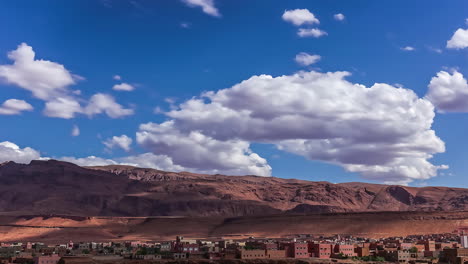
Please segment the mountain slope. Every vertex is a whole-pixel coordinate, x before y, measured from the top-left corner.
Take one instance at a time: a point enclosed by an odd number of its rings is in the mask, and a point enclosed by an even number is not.
[[[427,187],[421,188],[360,183],[333,184],[328,182],[317,182],[269,177],[244,176],[205,175],[185,172],[177,173],[124,166],[80,167],[70,163],[50,160],[48,161],[34,161],[27,165],[10,162],[0,165],[0,211],[33,214],[54,214],[92,216],[218,216],[224,217],[289,213],[300,214],[311,213],[379,211],[441,211],[468,210],[468,189],[440,187]]]

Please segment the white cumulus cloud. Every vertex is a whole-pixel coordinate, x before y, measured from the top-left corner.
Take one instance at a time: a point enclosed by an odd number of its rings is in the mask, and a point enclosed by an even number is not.
[[[174,164],[173,160],[169,157],[165,155],[156,155],[152,153],[145,153],[137,155],[124,157],[118,159],[118,162],[121,164],[139,167],[146,168],[152,168],[167,171],[174,171],[178,172],[183,171],[197,171],[191,168],[185,168],[182,166]],[[200,173],[206,173],[205,171]]]
[[[0,65],[0,80],[31,92],[34,97],[45,101],[45,107],[42,114],[51,117],[69,119],[73,118],[78,114],[86,114],[90,116],[97,114],[104,113],[112,118],[116,118],[126,116],[133,114],[133,110],[124,108],[119,104],[115,102],[114,98],[108,95],[98,93],[92,96],[86,107],[81,105],[84,101],[85,105],[87,100],[79,98],[80,91],[69,90],[69,86],[74,85],[76,81],[84,78],[72,74],[62,65],[58,63],[40,59],[35,59],[36,55],[32,47],[23,42],[14,50],[8,53],[8,58],[12,60],[14,64]],[[24,101],[19,100],[15,101],[5,102],[9,108],[3,108],[3,113],[11,112],[14,103],[18,107],[23,107],[25,112],[29,108]]]
[[[68,96],[64,97],[57,97],[45,103],[45,108],[43,114],[49,117],[53,117],[66,119],[70,119],[75,117],[77,113],[82,113],[82,108],[79,102],[74,98]]]
[[[189,168],[185,168],[181,166],[175,165],[170,157],[163,155],[156,155],[152,153],[144,153],[142,154],[112,159],[108,159],[95,156],[90,156],[82,158],[70,157],[72,156],[57,158],[60,160],[70,162],[76,164],[80,166],[94,166],[117,165],[126,165],[144,168],[151,168],[166,171],[173,171],[177,172],[186,171],[194,171]]]
[[[78,158],[70,156],[64,156],[66,157],[61,157],[56,159],[59,160],[73,163],[80,166],[99,166],[112,165],[116,165],[120,164],[118,162],[111,159],[107,159],[94,156],[90,156],[82,158]]]
[[[0,107],[0,115],[16,115],[20,114],[24,111],[32,111],[33,109],[32,105],[23,100],[13,99],[9,99],[4,102]]]
[[[13,143],[8,141],[3,141],[5,142],[0,142],[0,162],[13,161],[19,163],[28,163],[32,160],[39,159],[41,154],[37,151],[29,147],[21,148],[17,145]]]
[[[293,10],[287,10],[283,13],[282,18],[284,21],[289,22],[297,26],[300,26],[304,24],[318,24],[321,22],[315,17],[316,16],[307,9],[295,9]]]
[[[227,142],[243,145],[245,150],[250,142],[275,144],[279,149],[309,158],[339,165],[351,172],[357,172],[366,178],[391,183],[408,183],[414,180],[423,180],[436,176],[438,170],[446,167],[431,164],[429,161],[434,154],[444,152],[445,148],[444,142],[437,137],[431,127],[435,113],[432,103],[425,99],[419,97],[411,90],[378,83],[370,87],[345,81],[348,72],[337,72],[321,73],[312,71],[276,77],[266,75],[254,76],[230,88],[203,94],[201,98],[193,98],[181,104],[178,109],[166,113],[173,120],[160,124],[143,124],[137,134],[137,142],[154,153],[171,156],[176,162],[191,162],[182,165],[195,168],[198,161],[194,158],[204,155],[185,155],[190,146],[197,146],[204,140],[211,142]],[[189,137],[200,139],[198,144],[185,138]],[[175,145],[185,141],[187,147],[181,148]],[[208,167],[220,166],[220,164],[204,164]]]
[[[182,132],[175,127],[173,121],[169,121],[161,124],[152,123],[142,124],[137,134],[137,143],[154,154],[170,156],[174,163],[187,168],[191,168],[195,171],[200,172],[219,173],[239,175],[246,174],[253,174],[261,176],[271,176],[271,169],[266,160],[250,150],[248,142],[236,139],[216,140],[197,131]]]
[[[216,17],[220,17],[221,15],[219,11],[215,6],[214,4],[214,0],[182,0],[187,6],[192,7],[198,7],[202,8],[202,11],[207,14]]]
[[[311,37],[318,38],[323,36],[328,35],[328,33],[322,30],[315,28],[307,29],[309,28],[300,28],[297,33],[298,36],[303,38],[307,37]]]
[[[451,38],[451,39],[447,41],[447,43],[446,47],[450,49],[463,49],[468,47],[468,29],[464,29],[458,28],[460,29],[457,29]]]
[[[95,156],[91,156],[80,158],[70,156],[60,157],[54,157],[54,159],[70,162],[82,166],[92,166],[115,165],[128,165],[146,168],[151,168],[168,171],[196,171],[189,168],[185,168],[181,166],[174,164],[170,157],[163,155],[156,155],[152,153],[145,153],[137,155],[123,157],[112,159],[108,159]],[[40,152],[32,148],[28,147],[20,148],[17,144],[7,141],[0,142],[0,163],[11,161],[27,164],[34,160],[44,160],[51,159],[48,157],[41,157]],[[210,173],[209,171],[201,173]]]
[[[136,88],[132,85],[127,83],[120,83],[122,84],[117,84],[113,86],[113,90],[120,91],[132,91]]]
[[[456,71],[452,73],[444,71],[439,71],[436,76],[432,78],[428,86],[428,91],[425,97],[434,104],[437,110],[441,112],[468,112],[468,84],[466,78],[460,73]]]
[[[114,136],[102,142],[108,149],[120,148],[128,152],[129,151],[130,151],[133,140],[129,137],[125,135],[120,135],[122,136]]]
[[[8,65],[0,65],[0,78],[9,83],[30,91],[37,98],[44,100],[49,100],[56,96],[60,96],[67,93],[67,87],[76,83],[73,76],[64,66],[55,62],[48,61],[35,58],[35,53],[31,46],[29,46],[25,43],[21,43],[17,49],[8,53],[8,58],[12,60],[14,64]]]
[[[92,96],[89,103],[83,111],[83,112],[89,116],[93,116],[94,115],[103,113],[107,114],[110,118],[119,118],[135,114],[134,113],[134,110],[125,108],[121,105],[117,103],[113,97],[107,94],[98,93]]]
[[[134,110],[125,108],[115,101],[114,97],[107,94],[97,93],[91,97],[85,108],[75,98],[69,97],[58,97],[46,103],[45,108],[43,112],[45,116],[67,119],[73,118],[78,114],[85,114],[91,117],[100,114],[105,114],[111,118],[120,118],[135,114]]]
[[[93,166],[116,165],[127,165],[145,168],[152,168],[160,170],[177,172],[186,171],[210,174],[222,173],[230,175],[235,175],[252,174],[264,176],[268,176],[270,172],[271,168],[258,169],[253,165],[255,168],[236,167],[232,164],[244,165],[235,152],[232,158],[238,161],[228,161],[227,169],[215,169],[211,168],[203,169],[198,166],[192,167],[187,167],[177,164],[172,157],[162,154],[155,154],[151,152],[109,159],[95,156],[81,157],[66,156],[60,157],[52,157],[55,159],[70,162],[82,166]],[[17,145],[11,142],[0,142],[0,163],[8,161],[13,161],[19,163],[28,163],[32,160],[46,160],[50,157],[41,157],[40,152],[29,147],[21,148]],[[251,159],[261,163],[266,163],[266,161],[256,155],[251,153]],[[222,158],[230,159],[229,153],[226,153]],[[205,148],[211,148],[216,151],[216,146],[208,146]],[[219,146],[223,149],[227,149],[221,143]],[[216,158],[219,163],[221,158]],[[203,155],[209,155],[207,153]]]
[[[319,55],[314,55],[304,52],[300,52],[302,53],[297,54],[295,58],[296,63],[303,66],[308,66],[317,63],[321,58],[321,56]]]
[[[337,13],[339,14],[334,14],[334,16],[333,16],[335,20],[339,21],[343,21],[345,18],[345,16],[341,13]]]

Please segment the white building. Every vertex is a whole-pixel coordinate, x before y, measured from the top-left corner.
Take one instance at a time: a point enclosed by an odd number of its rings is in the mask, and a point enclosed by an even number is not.
[[[461,238],[461,247],[464,248],[468,248],[468,235],[462,235]]]

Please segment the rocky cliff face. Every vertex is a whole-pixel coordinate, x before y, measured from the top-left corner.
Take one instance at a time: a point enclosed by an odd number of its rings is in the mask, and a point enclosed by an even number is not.
[[[185,172],[177,173],[126,166],[110,166],[85,168],[69,163],[51,160],[49,161],[34,161],[27,165],[10,162],[0,165],[0,211],[33,214],[56,214],[94,216],[229,216],[261,215],[291,213],[298,214],[340,212],[387,211],[441,211],[468,210],[468,189],[439,187],[429,187],[419,188],[361,183],[352,183],[334,184],[327,182],[315,182],[269,177],[243,176],[204,175]]]

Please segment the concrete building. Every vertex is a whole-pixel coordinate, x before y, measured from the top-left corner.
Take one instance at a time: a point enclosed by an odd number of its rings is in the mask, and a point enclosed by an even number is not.
[[[318,258],[327,259],[331,257],[332,253],[332,249],[333,245],[329,244],[317,243],[309,243],[309,250],[311,254],[311,257]]]
[[[287,254],[288,257],[295,258],[309,258],[310,256],[308,248],[308,243],[304,242],[293,242],[286,244],[284,249],[286,250]]]
[[[257,250],[248,250],[242,249],[240,252],[240,258],[243,259],[262,259],[266,258],[265,254],[265,250],[255,249]]]
[[[266,250],[277,250],[278,248],[278,244],[276,243],[270,243],[268,242],[263,244],[263,248]]]
[[[436,246],[435,241],[431,240],[426,240],[425,242],[424,240],[425,250],[426,251],[434,251],[436,250]]]
[[[168,252],[171,251],[172,247],[172,244],[169,242],[162,242],[160,245],[160,251],[164,252]]]
[[[451,243],[444,243],[440,242],[442,243],[436,243],[436,250],[441,250],[441,251],[446,248],[453,248],[453,244]]]
[[[361,257],[370,256],[370,251],[369,247],[357,247],[355,250],[356,253],[358,257]]]
[[[35,257],[34,259],[34,263],[37,264],[57,264],[61,258],[60,256],[56,255],[45,255],[47,256],[43,256]]]
[[[173,259],[187,259],[187,253],[173,253],[173,256],[172,254]]]
[[[462,264],[468,261],[468,248],[447,248],[443,250],[443,261],[452,264]]]
[[[406,263],[412,260],[410,251],[404,250],[399,250],[389,251],[385,250],[383,251],[379,251],[379,256],[384,257],[386,261],[397,262],[402,263]]]
[[[271,249],[267,249],[265,252],[265,254],[266,258],[271,259],[277,259],[286,258],[286,251],[284,250]]]
[[[357,256],[357,254],[355,252],[354,245],[346,245],[338,244],[334,246],[333,254],[336,255],[343,255],[349,257]]]
[[[175,251],[179,252],[183,252],[192,254],[195,253],[195,254],[199,252],[199,248],[198,244],[186,243],[175,244]]]
[[[162,258],[162,256],[158,254],[150,254],[148,255],[135,255],[134,257],[135,259],[150,260],[161,260]]]

